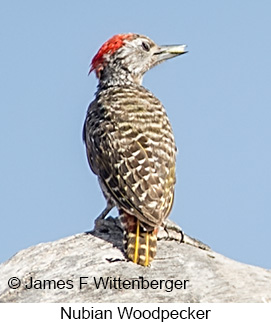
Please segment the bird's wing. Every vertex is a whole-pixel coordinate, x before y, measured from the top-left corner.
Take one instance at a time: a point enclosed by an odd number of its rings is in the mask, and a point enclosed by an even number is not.
[[[94,173],[98,175],[104,186],[116,202],[121,207],[127,212],[137,217],[144,223],[151,227],[159,226],[170,212],[173,203],[175,178],[175,144],[171,151],[174,151],[172,157],[165,149],[168,139],[162,134],[153,138],[150,130],[148,135],[144,134],[144,131],[131,123],[125,123],[122,128],[119,121],[114,122],[114,120],[107,121],[106,119],[95,123],[95,116],[87,118],[84,129],[84,136],[87,148],[87,152],[89,163]],[[157,125],[155,130],[157,133]]]
[[[163,220],[167,217],[172,206],[174,191],[175,175],[174,166],[169,169],[166,161],[159,157],[159,149],[152,147],[148,138],[144,136],[136,136],[137,139],[124,137],[123,133],[116,131],[112,133],[107,132],[101,137],[95,137],[93,151],[95,155],[94,169],[99,169],[99,175],[105,185],[119,205],[123,207],[128,213],[135,215],[142,221],[152,226],[160,225]]]

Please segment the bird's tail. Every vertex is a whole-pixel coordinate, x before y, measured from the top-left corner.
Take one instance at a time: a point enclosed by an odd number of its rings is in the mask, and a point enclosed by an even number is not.
[[[143,266],[148,266],[156,255],[157,235],[158,228],[155,228],[151,231],[147,231],[140,225],[140,221],[136,217],[123,212],[120,215],[120,220],[122,224],[124,231],[124,235],[123,239],[124,249],[128,258],[133,261],[133,262]]]

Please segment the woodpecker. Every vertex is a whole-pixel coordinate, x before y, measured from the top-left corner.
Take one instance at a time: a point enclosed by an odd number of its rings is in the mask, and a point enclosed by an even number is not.
[[[97,219],[96,223],[105,218],[113,207],[117,207],[124,234],[124,248],[128,259],[142,266],[148,266],[155,256],[158,230],[168,216],[172,208],[174,196],[176,149],[174,137],[170,123],[162,103],[148,90],[141,85],[143,76],[149,69],[166,60],[186,53],[186,45],[159,46],[146,36],[132,33],[116,35],[103,44],[92,60],[89,73],[94,71],[99,81],[94,101],[90,103],[83,128],[83,139],[85,143],[87,157],[91,170],[97,175],[100,186],[107,202],[106,207]]]

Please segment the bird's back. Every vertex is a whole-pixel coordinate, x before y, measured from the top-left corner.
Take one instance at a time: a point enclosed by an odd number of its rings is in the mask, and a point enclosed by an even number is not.
[[[118,208],[138,218],[145,229],[150,230],[160,225],[170,212],[173,202],[175,178],[175,161],[176,149],[172,130],[164,108],[160,101],[150,92],[140,85],[135,84],[127,86],[115,86],[100,90],[96,94],[96,98],[90,105],[88,110],[84,128],[84,135],[89,163],[94,173],[98,175],[100,183],[105,195],[110,198]]]

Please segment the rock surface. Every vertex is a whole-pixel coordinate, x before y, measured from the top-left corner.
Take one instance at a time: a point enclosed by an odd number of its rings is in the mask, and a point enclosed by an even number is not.
[[[187,244],[174,241],[159,241],[157,255],[150,267],[144,268],[126,260],[121,250],[122,242],[122,234],[117,221],[109,217],[99,229],[88,233],[79,234],[52,242],[39,244],[19,252],[9,260],[0,265],[0,302],[95,302],[200,302],[271,302],[271,271],[261,268],[236,262],[211,250],[204,250]],[[9,288],[8,282],[11,277],[19,277],[21,285],[16,289]],[[108,285],[105,289],[101,284],[97,289],[94,281],[98,283],[101,277],[105,280],[109,276]],[[11,283],[16,284],[16,280],[12,279]],[[80,276],[82,285],[80,289]],[[32,288],[28,288],[32,283]],[[134,288],[131,287],[134,282]]]

